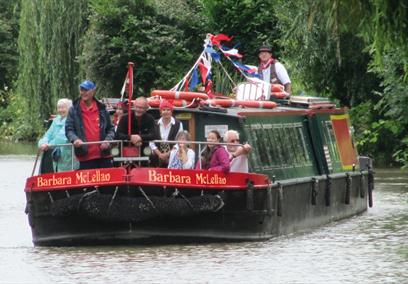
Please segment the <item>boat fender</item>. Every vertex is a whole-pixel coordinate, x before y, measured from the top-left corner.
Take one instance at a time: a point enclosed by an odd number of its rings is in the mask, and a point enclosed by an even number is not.
[[[326,183],[325,198],[325,204],[327,207],[330,206],[331,194],[331,189],[332,183],[331,178],[328,174],[327,177]]]
[[[76,194],[68,198],[59,199],[52,203],[50,207],[51,215],[60,217],[73,216],[71,215],[90,218],[107,222],[138,222],[162,216],[175,217],[193,216],[199,214],[204,214],[208,212],[215,212],[219,210],[224,206],[224,202],[220,196],[207,195],[188,198],[188,204],[184,198],[172,198],[151,196],[147,199],[143,197],[134,198],[136,197],[116,196],[113,203],[112,198],[109,194],[102,194],[96,190],[83,194]]]
[[[160,215],[161,215],[160,211],[157,208],[153,202],[147,195],[143,190],[141,186],[138,187],[138,188],[140,192],[141,192],[144,197],[149,203],[159,216]],[[176,190],[177,192],[177,189]]]
[[[277,207],[277,216],[282,217],[282,211],[283,195],[283,185],[280,183],[278,183],[278,190]]]
[[[368,195],[369,207],[371,208],[373,205],[373,195],[372,193],[374,189],[374,172],[370,166],[368,169]]]
[[[108,206],[108,210],[107,208],[108,214],[111,209],[113,203],[117,194],[119,187],[120,186],[116,186],[115,190],[113,194],[110,202]]]
[[[365,194],[365,189],[364,184],[365,178],[363,172],[364,171],[360,171],[360,184],[359,189],[360,197],[363,198],[364,198]]]
[[[28,215],[28,221],[31,228],[34,228],[35,224],[34,220],[34,211],[35,213],[34,207],[35,207],[34,203],[32,199],[32,188],[34,184],[32,184],[31,187],[28,192],[28,197],[25,209],[25,213]],[[37,160],[36,158],[35,164],[37,163],[38,157],[40,155],[37,155]],[[32,176],[34,173],[34,169],[33,171],[33,172]],[[34,168],[35,169],[36,166],[34,166]]]
[[[219,206],[213,209],[213,212],[216,212],[220,210],[224,207],[225,204],[222,197],[220,195],[216,194],[214,197],[218,199],[219,203]]]
[[[25,208],[25,212],[28,216],[28,221],[31,228],[34,228],[34,212],[34,204],[32,200],[29,200],[27,203]]]
[[[272,195],[272,187],[273,183],[271,181],[268,185],[267,189],[267,193],[266,204],[267,212],[270,216],[272,214],[273,210],[273,205],[272,207],[273,202]]]
[[[54,199],[51,193],[52,192],[48,192],[49,200],[50,198],[50,203],[54,203]]]
[[[183,195],[180,191],[179,194],[186,202],[190,208],[194,213],[195,209],[192,204],[185,196],[186,195]]]
[[[352,186],[352,178],[350,174],[348,173],[346,173],[346,185],[345,200],[345,204],[350,204],[350,198]]]
[[[85,198],[87,198],[87,197],[92,195],[98,193],[98,191],[96,188],[95,190],[88,192],[85,193],[81,196],[80,196],[77,206],[77,210],[75,210],[79,213],[81,209],[81,206]],[[75,197],[71,200],[75,200],[76,198],[76,196],[73,196]]]
[[[317,203],[317,198],[319,186],[319,180],[317,178],[313,177],[312,180],[312,198],[311,203],[312,205],[316,205]]]
[[[249,180],[247,182],[246,199],[246,206],[248,211],[253,211],[254,207],[254,203],[253,194],[254,191],[253,182]]]

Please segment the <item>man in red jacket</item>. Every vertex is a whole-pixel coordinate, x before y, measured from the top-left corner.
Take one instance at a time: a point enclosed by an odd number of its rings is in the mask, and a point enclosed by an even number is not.
[[[113,166],[111,154],[109,140],[113,140],[115,134],[113,125],[111,122],[110,116],[104,104],[99,101],[94,97],[96,90],[96,86],[92,81],[86,80],[80,84],[80,98],[76,99],[69,111],[66,123],[65,130],[67,138],[74,146],[75,154],[80,164],[80,169],[104,168]],[[85,142],[95,142],[97,141],[104,141],[99,144],[85,144]]]

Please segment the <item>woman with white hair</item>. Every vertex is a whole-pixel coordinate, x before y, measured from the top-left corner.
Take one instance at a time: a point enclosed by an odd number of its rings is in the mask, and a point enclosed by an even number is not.
[[[57,110],[58,114],[53,120],[51,125],[43,137],[39,140],[38,144],[39,148],[43,151],[47,151],[51,146],[58,144],[62,144],[69,143],[66,137],[65,132],[65,124],[69,108],[72,106],[72,100],[64,98],[57,101]],[[74,157],[74,163],[72,168],[72,152],[71,147],[62,146],[60,147],[52,147],[52,155],[54,172],[60,172],[67,171],[78,168],[78,162]]]

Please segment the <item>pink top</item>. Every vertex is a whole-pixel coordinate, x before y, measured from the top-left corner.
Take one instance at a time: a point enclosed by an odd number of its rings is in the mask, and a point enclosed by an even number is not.
[[[222,171],[226,173],[230,172],[230,166],[229,155],[227,151],[224,147],[220,146],[214,146],[218,148],[216,149],[211,157],[209,167],[202,169],[207,169],[211,171]],[[196,169],[199,169],[200,165],[198,160],[196,165]]]

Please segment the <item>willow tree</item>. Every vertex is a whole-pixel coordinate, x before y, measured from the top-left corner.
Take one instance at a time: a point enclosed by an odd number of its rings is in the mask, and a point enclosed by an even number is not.
[[[32,1],[21,1],[20,30],[18,45],[20,59],[19,63],[18,94],[21,107],[14,120],[15,134],[19,138],[27,139],[34,138],[42,128],[42,121],[55,111],[56,100],[63,97],[74,98],[78,92],[77,87],[80,76],[80,67],[77,59],[81,52],[81,40],[86,28],[87,0],[70,0],[66,1],[52,0],[34,0]]]
[[[318,93],[325,93],[340,100],[343,105],[352,106],[351,114],[359,135],[357,139],[360,151],[388,164],[396,160],[408,166],[408,117],[405,110],[408,100],[406,95],[408,91],[408,48],[406,44],[408,37],[408,7],[405,0],[388,1],[384,0],[336,0],[296,1],[280,0],[280,9],[278,15],[285,34],[284,40],[291,61],[296,66],[295,71],[309,89],[313,89]]]

